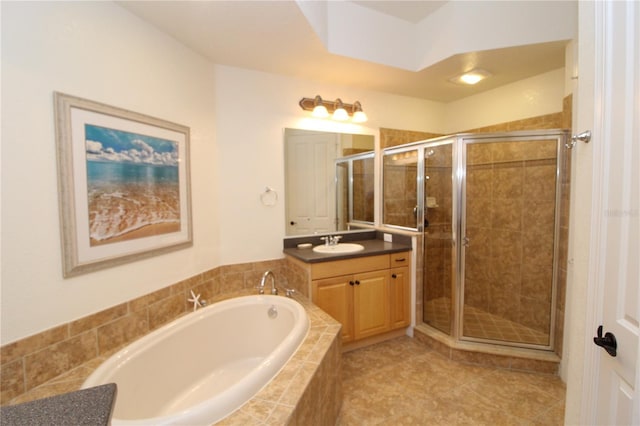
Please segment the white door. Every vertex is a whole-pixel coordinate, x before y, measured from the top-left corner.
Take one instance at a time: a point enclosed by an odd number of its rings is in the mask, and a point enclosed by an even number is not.
[[[593,83],[591,95],[577,101],[579,130],[593,129],[591,145],[593,162],[590,247],[587,290],[586,346],[581,423],[608,425],[640,425],[640,364],[639,360],[640,310],[640,249],[640,212],[639,208],[640,186],[640,3],[636,1],[581,2],[581,27],[584,23],[583,12],[593,17],[592,40],[580,40],[580,66],[579,85]],[[617,342],[617,353],[613,357],[603,348],[596,346],[593,338],[599,325],[603,325],[603,334],[612,333]],[[591,61],[593,68],[593,79],[583,80],[582,67]],[[592,118],[590,122],[579,119],[588,115]],[[598,341],[602,344],[612,346],[611,342]]]
[[[333,133],[311,132],[303,131],[293,132],[287,133],[285,146],[286,180],[286,235],[301,235],[332,232],[336,230],[335,166],[337,135]]]

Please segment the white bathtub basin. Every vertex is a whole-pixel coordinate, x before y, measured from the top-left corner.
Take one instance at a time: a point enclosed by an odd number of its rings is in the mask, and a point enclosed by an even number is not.
[[[364,246],[356,243],[340,243],[335,245],[319,245],[313,248],[313,252],[328,254],[340,254],[356,252],[364,250]]]
[[[83,383],[83,388],[114,382],[117,384],[117,395],[112,425],[210,425],[226,417],[250,399],[280,371],[304,339],[309,328],[309,320],[305,309],[295,300],[280,296],[255,295],[225,300],[180,318],[147,335],[110,357]]]

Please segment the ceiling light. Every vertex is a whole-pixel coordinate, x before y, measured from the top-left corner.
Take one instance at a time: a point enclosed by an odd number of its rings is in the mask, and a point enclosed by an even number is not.
[[[485,70],[481,69],[474,69],[463,74],[457,76],[449,80],[455,83],[467,85],[473,85],[488,77],[492,75],[491,73]]]
[[[344,107],[344,105],[342,101],[339,97],[335,102],[334,106],[333,119],[341,121],[345,121],[349,118],[349,114]]]
[[[349,119],[349,116],[352,116],[352,121],[355,123],[367,122],[367,115],[362,111],[362,106],[358,100],[353,104],[344,103],[339,97],[335,102],[330,102],[324,101],[318,94],[313,98],[302,98],[299,102],[300,107],[306,111],[312,111],[312,116],[319,118],[328,118],[332,114],[332,118],[336,120],[344,121]]]
[[[329,113],[323,102],[322,98],[319,95],[314,98],[313,105],[315,106],[313,107],[312,116],[319,118],[327,118],[329,115]]]

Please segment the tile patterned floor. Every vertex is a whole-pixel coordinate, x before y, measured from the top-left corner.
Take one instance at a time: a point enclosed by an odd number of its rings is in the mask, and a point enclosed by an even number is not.
[[[563,425],[565,386],[558,377],[511,371],[459,363],[448,359],[411,338],[405,336],[343,354],[343,404],[337,426],[396,425]]]
[[[469,306],[465,306],[464,321],[464,334],[467,336],[494,340],[516,342],[522,342],[531,344],[548,345],[549,341],[549,335],[493,314],[488,313],[476,308]],[[450,329],[450,299],[442,297],[428,301],[425,305],[426,317],[429,324],[438,329],[445,332]]]

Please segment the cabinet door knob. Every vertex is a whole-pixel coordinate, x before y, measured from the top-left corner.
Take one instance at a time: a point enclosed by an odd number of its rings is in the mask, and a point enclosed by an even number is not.
[[[397,274],[393,273],[395,274],[392,274],[392,278],[395,279],[397,278]]]
[[[355,285],[354,281],[350,280],[352,281],[349,281],[349,285],[354,286]]]
[[[360,285],[360,281],[358,280],[356,280],[355,283],[356,285]]]

